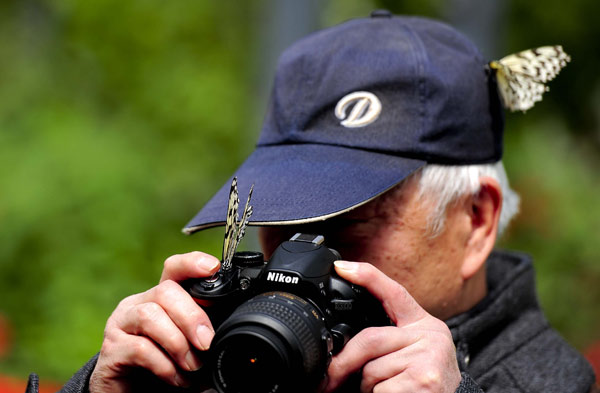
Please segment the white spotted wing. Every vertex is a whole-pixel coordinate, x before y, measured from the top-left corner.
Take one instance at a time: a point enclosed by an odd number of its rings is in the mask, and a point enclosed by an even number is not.
[[[222,268],[228,271],[231,267],[231,262],[239,244],[244,235],[246,226],[252,213],[252,208],[250,204],[251,194],[252,196],[253,186],[251,187],[242,216],[240,221],[238,212],[239,204],[239,200],[237,184],[237,178],[234,177],[231,185],[228,203],[225,232],[223,245],[222,260]]]
[[[571,59],[569,55],[564,52],[562,46],[545,46],[527,50],[507,56],[499,60],[490,62],[490,67],[495,71],[499,90],[505,107],[513,111],[525,111],[529,109],[538,101],[542,100],[542,94],[549,90],[545,83],[552,80]]]

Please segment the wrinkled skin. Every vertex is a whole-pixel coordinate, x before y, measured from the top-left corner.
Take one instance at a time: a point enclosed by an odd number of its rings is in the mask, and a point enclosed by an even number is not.
[[[340,276],[369,290],[383,305],[394,326],[368,328],[355,335],[333,360],[328,370],[327,392],[335,392],[351,374],[361,372],[360,392],[454,392],[461,380],[451,335],[443,320],[470,308],[485,296],[485,261],[494,244],[501,202],[500,188],[494,180],[483,178],[480,195],[461,198],[448,209],[446,220],[446,229],[435,238],[428,233],[429,201],[418,198],[415,184],[410,182],[338,218],[306,226],[261,228],[259,234],[265,255],[269,255],[280,242],[287,239],[295,232],[324,234],[328,246],[337,249],[345,260],[336,262],[335,269]],[[219,261],[206,253],[195,252],[170,257],[166,260],[160,283],[148,291],[128,297],[119,304],[107,322],[101,353],[90,382],[90,392],[127,392],[135,389],[135,370],[146,369],[171,386],[187,386],[191,383],[186,372],[202,367],[198,354],[207,349],[215,333],[207,315],[177,283],[189,278],[209,277],[218,270]]]

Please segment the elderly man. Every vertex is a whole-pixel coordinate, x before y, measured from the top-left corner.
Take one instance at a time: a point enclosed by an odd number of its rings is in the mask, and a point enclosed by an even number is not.
[[[296,232],[323,234],[327,245],[339,251],[343,259],[334,263],[339,276],[368,290],[382,304],[392,325],[369,327],[356,334],[331,361],[323,388],[327,392],[590,392],[595,375],[585,360],[550,328],[536,300],[531,259],[519,253],[494,251],[495,240],[518,209],[518,198],[509,187],[502,164],[503,109],[494,74],[471,42],[447,25],[421,18],[397,17],[378,10],[366,19],[354,20],[316,33],[291,46],[280,58],[267,117],[256,149],[236,173],[242,196],[254,184],[252,225],[260,225],[260,241],[267,259],[276,246]],[[167,258],[159,286],[124,299],[108,320],[101,352],[66,384],[64,392],[116,392],[170,389],[198,384],[191,372],[202,368],[201,353],[209,348],[215,330],[208,316],[179,284],[189,278],[211,277],[220,267],[219,259],[204,253],[196,252]],[[224,223],[229,188],[228,182],[186,227],[188,233]]]

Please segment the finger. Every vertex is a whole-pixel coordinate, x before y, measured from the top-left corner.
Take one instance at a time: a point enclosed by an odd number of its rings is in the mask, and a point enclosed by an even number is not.
[[[171,280],[178,282],[191,278],[197,278],[210,277],[219,270],[220,262],[218,259],[211,255],[196,251],[184,254],[173,255],[165,260],[160,282]]]
[[[459,379],[457,384],[454,380],[450,383],[443,381],[438,373],[425,374],[421,374],[419,378],[407,377],[406,373],[411,372],[408,370],[404,373],[398,374],[388,379],[383,380],[377,384],[370,390],[361,390],[361,392],[394,393],[432,392],[450,393],[455,392],[460,382]]]
[[[454,345],[450,338],[436,331],[418,331],[418,341],[413,344],[370,361],[362,368],[361,392],[384,391],[441,391],[441,387],[446,387],[449,392],[454,392],[460,381],[460,373],[457,366]],[[393,379],[393,383],[389,384],[384,382]]]
[[[148,370],[168,384],[176,386],[186,387],[190,384],[187,378],[179,371],[173,361],[153,341],[146,337],[127,334],[121,331],[114,331],[112,336],[104,341],[97,368],[102,366],[99,361],[104,357],[110,362],[110,358],[118,354],[119,358],[117,365],[121,367],[140,367]]]
[[[375,386],[386,380],[390,379],[400,374],[406,370],[408,366],[407,360],[404,351],[400,350],[400,351],[393,352],[369,362],[363,367],[362,374],[362,378],[360,388],[360,392],[372,392]]]
[[[388,379],[382,381],[374,386],[372,390],[362,390],[361,386],[361,392],[393,393],[405,393],[422,392],[431,391],[423,389],[425,387],[419,387],[415,380],[408,378],[406,378],[401,374]]]
[[[129,311],[133,317],[122,321],[123,325],[119,327],[125,332],[134,335],[142,335],[150,338],[169,354],[170,357],[175,360],[180,367],[188,371],[194,371],[199,369],[202,364],[201,362],[191,349],[187,339],[181,331],[169,317],[163,308],[156,303],[143,303],[135,306]]]
[[[190,295],[178,284],[170,280],[161,283],[143,294],[141,303],[153,302],[158,304],[167,314],[173,322],[183,333],[186,338],[197,348],[201,350],[207,350],[214,335],[214,330],[208,317],[201,307],[199,307]]]
[[[373,327],[362,330],[349,341],[344,347],[340,353],[334,356],[328,370],[329,382],[328,381],[327,391],[333,391],[343,383],[351,374],[356,372],[371,360],[379,358],[393,352],[409,346],[418,341],[420,336],[418,332],[412,331],[407,331],[391,326],[385,327]]]
[[[335,261],[336,272],[343,278],[366,289],[381,302],[387,314],[397,326],[404,326],[415,322],[429,315],[414,299],[403,286],[387,276],[382,272],[369,263],[363,263],[343,261]]]

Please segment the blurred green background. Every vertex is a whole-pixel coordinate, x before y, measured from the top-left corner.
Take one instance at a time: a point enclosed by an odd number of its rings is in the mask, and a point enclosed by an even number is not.
[[[551,92],[527,114],[507,114],[505,163],[514,186],[522,197],[522,211],[502,245],[523,250],[535,256],[541,300],[551,321],[569,341],[582,350],[600,338],[600,208],[597,197],[600,193],[600,31],[594,0],[447,0],[361,1],[357,0],[299,1],[291,0],[219,1],[99,0],[3,0],[0,4],[0,326],[8,325],[9,340],[0,349],[0,373],[23,377],[35,370],[43,379],[63,382],[100,348],[105,320],[123,297],[152,287],[158,280],[166,256],[198,249],[219,255],[223,229],[213,229],[186,238],[180,230],[253,148],[265,109],[273,69],[278,53],[295,39],[318,28],[367,14],[374,8],[432,16],[450,22],[471,37],[490,60],[537,45],[562,44],[574,60],[550,86]]]

